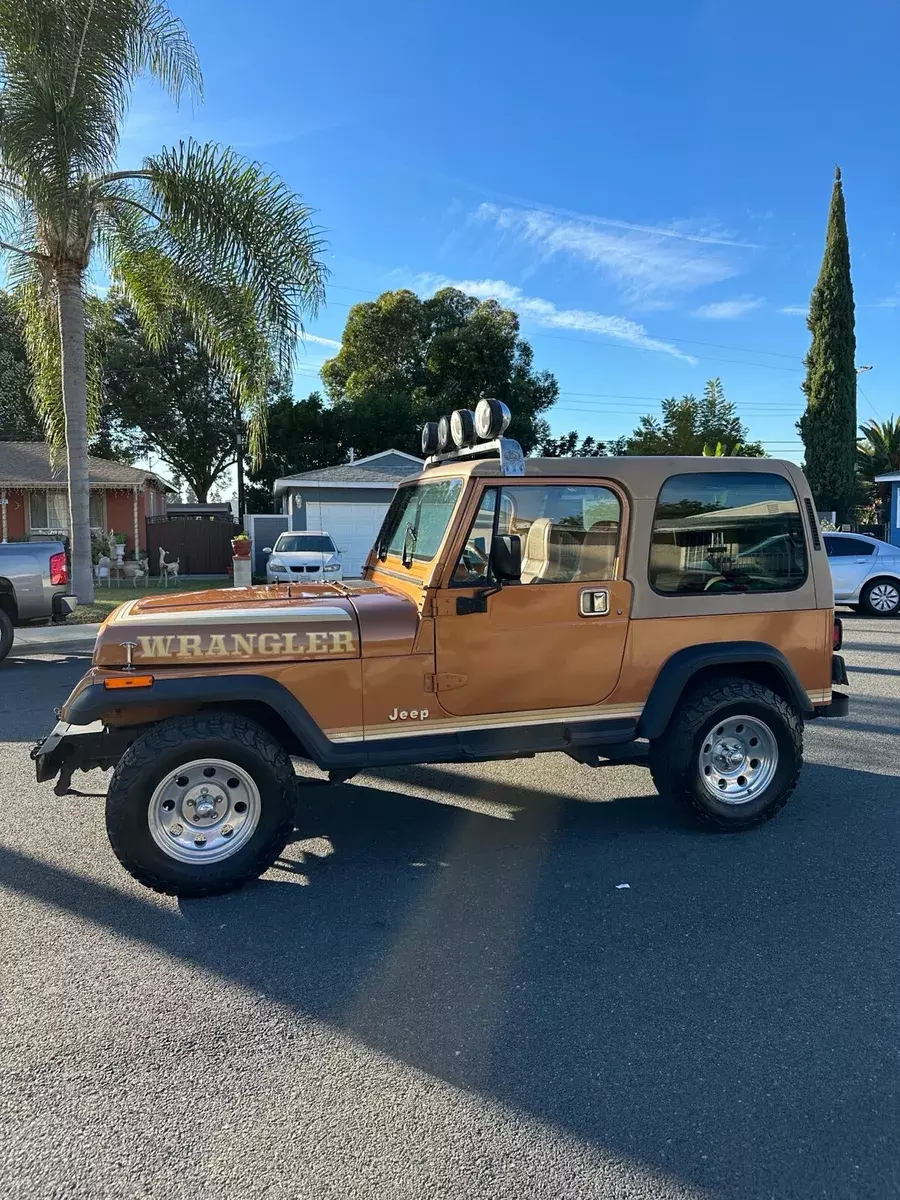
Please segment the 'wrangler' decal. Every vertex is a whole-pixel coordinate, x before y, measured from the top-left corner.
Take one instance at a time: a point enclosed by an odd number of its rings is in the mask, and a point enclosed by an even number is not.
[[[349,631],[313,631],[306,632],[219,633],[151,636],[138,636],[136,658],[152,659],[169,658],[210,658],[283,657],[341,654],[355,654],[354,634]]]

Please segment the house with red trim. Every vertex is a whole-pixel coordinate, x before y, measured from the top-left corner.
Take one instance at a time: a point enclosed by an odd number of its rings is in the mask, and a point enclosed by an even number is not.
[[[42,442],[0,442],[0,540],[6,542],[67,536],[69,532],[67,481],[65,464],[53,465],[48,446]],[[135,548],[146,549],[146,522],[148,517],[166,515],[168,494],[175,498],[173,490],[164,479],[147,469],[93,457],[89,460],[91,528],[95,532],[113,530],[126,535],[126,554]]]

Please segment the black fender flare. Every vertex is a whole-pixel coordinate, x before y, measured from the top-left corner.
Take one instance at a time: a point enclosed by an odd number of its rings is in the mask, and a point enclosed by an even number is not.
[[[815,716],[815,709],[789,661],[779,649],[766,643],[747,641],[729,642],[700,644],[677,651],[663,665],[652,688],[639,720],[637,737],[652,739],[660,737],[665,730],[680,698],[691,681],[698,673],[711,667],[738,667],[750,664],[763,664],[776,670],[805,720]]]
[[[108,691],[99,681],[81,691],[65,711],[65,720],[74,725],[87,725],[100,719],[113,708],[124,709],[152,704],[194,704],[205,706],[227,707],[230,702],[251,702],[265,704],[284,721],[319,767],[328,769],[363,763],[365,756],[361,743],[338,744],[330,741],[307,710],[282,684],[268,676],[247,674],[218,674],[183,678],[154,678],[152,688]]]

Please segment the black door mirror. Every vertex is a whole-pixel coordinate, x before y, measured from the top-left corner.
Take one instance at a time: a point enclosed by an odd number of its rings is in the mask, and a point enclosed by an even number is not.
[[[498,584],[519,582],[521,578],[521,538],[516,535],[499,535],[494,537],[491,548],[490,559],[492,574]]]

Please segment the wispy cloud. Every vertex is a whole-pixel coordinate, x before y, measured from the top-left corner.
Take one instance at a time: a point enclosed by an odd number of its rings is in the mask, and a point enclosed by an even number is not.
[[[892,309],[900,307],[900,293],[896,292],[872,304],[866,305],[862,305],[859,307],[881,308]]]
[[[428,294],[448,285],[480,299],[493,299],[516,310],[522,317],[541,327],[596,334],[645,350],[665,353],[693,364],[696,360],[671,343],[652,337],[643,325],[623,317],[606,315],[590,310],[560,308],[546,299],[525,295],[520,288],[502,280],[452,280],[443,276],[427,273],[416,277],[412,284],[417,290]]]
[[[302,336],[302,341],[337,349],[340,349],[341,345],[340,341],[305,332]]]
[[[676,222],[661,227],[545,209],[504,207],[493,203],[482,203],[475,214],[476,219],[536,249],[544,260],[562,255],[598,268],[632,300],[644,301],[665,292],[689,291],[734,277],[742,268],[734,249],[745,251],[755,248],[717,229],[705,229],[689,222]]]
[[[784,306],[779,311],[783,314],[793,316],[806,316],[808,312],[808,307],[804,306]]]
[[[706,319],[719,320],[731,320],[738,319],[764,306],[765,301],[760,298],[745,295],[734,299],[710,303],[699,307],[694,312],[694,316]]]

